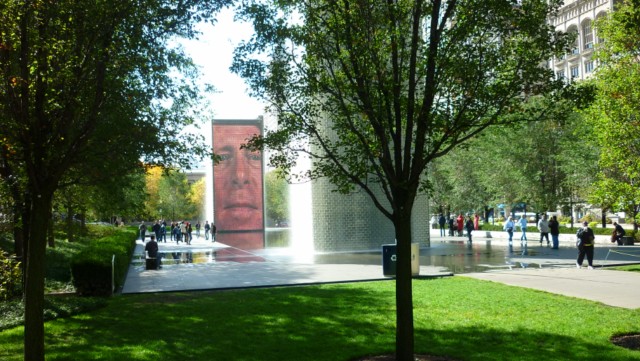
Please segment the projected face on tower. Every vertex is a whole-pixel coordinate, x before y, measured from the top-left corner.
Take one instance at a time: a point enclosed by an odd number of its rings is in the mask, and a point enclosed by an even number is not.
[[[264,227],[263,196],[263,165],[261,152],[255,152],[239,148],[250,138],[261,133],[261,127],[257,122],[253,124],[245,122],[237,123],[229,122],[213,123],[213,145],[214,153],[220,157],[220,162],[214,165],[214,185],[215,223],[219,232],[223,233],[227,232],[262,231]]]

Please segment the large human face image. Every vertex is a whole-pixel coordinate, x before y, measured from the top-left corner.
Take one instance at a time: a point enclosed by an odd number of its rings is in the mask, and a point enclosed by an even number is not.
[[[215,224],[219,232],[236,231],[248,231],[263,230],[263,213],[262,156],[261,152],[252,152],[246,149],[240,149],[241,145],[246,143],[249,138],[262,133],[259,126],[255,124],[231,124],[227,123],[213,124],[213,144],[214,152],[221,160],[213,166],[214,182]]]

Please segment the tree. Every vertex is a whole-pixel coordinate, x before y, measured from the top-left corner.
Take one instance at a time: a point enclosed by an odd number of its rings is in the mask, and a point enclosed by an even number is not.
[[[327,177],[340,193],[348,193],[358,188],[370,196],[373,203],[394,225],[397,244],[396,309],[396,360],[413,360],[413,323],[410,255],[412,210],[418,193],[428,188],[425,171],[430,163],[494,124],[519,122],[520,109],[528,95],[550,91],[552,74],[540,64],[567,45],[566,37],[546,24],[546,18],[559,6],[559,1],[449,1],[399,0],[382,2],[333,0],[261,2],[245,1],[239,15],[254,22],[256,32],[252,39],[237,48],[232,69],[249,81],[253,94],[270,104],[270,110],[278,119],[278,128],[248,142],[250,148],[269,148],[275,151],[269,163],[284,170],[286,176]],[[295,174],[292,170],[299,152],[312,157],[313,168],[304,174]]]
[[[188,220],[198,215],[199,207],[192,202],[192,191],[187,180],[185,173],[175,170],[168,170],[160,179],[158,186],[158,194],[152,196],[157,196],[159,206],[162,207],[164,215],[174,220]]]
[[[640,193],[637,188],[640,183],[640,163],[638,159],[640,151],[640,89],[637,85],[640,81],[640,3],[636,0],[626,0],[610,16],[597,22],[596,29],[601,40],[596,48],[595,57],[599,62],[593,83],[596,89],[595,102],[585,113],[597,137],[598,144],[601,148],[599,163],[601,169],[592,197],[593,201],[633,213],[634,219],[638,212],[640,203]]]
[[[2,178],[8,182],[17,182],[25,196],[13,200],[25,205],[21,220],[24,231],[24,253],[26,257],[25,296],[25,360],[44,360],[44,334],[43,313],[46,234],[51,217],[53,195],[70,172],[96,160],[98,155],[127,160],[122,166],[129,166],[131,158],[146,158],[148,162],[175,164],[186,161],[192,153],[204,148],[204,144],[190,142],[192,136],[185,135],[181,142],[173,141],[170,135],[192,123],[195,113],[189,112],[198,94],[190,80],[195,74],[191,62],[180,50],[169,46],[169,40],[176,36],[195,37],[193,22],[210,19],[224,1],[132,1],[120,0],[87,3],[67,0],[53,1],[7,0],[0,7],[0,114],[3,126],[0,130],[0,152],[2,156]],[[178,79],[174,74],[185,74]]]
[[[281,171],[277,169],[267,172],[265,175],[265,187],[266,197],[265,204],[267,220],[268,223],[278,224],[282,221],[289,219],[289,209],[288,205],[289,201],[288,190],[288,185]]]

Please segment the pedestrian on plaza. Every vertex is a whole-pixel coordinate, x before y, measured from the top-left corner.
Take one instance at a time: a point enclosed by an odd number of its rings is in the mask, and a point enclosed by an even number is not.
[[[192,237],[192,226],[190,222],[187,222],[186,226],[187,236],[187,244],[190,245],[191,245]]]
[[[552,249],[558,249],[559,247],[559,222],[557,221],[557,217],[554,215],[548,223],[548,228],[549,228],[552,240]]]
[[[468,239],[468,243],[471,244],[472,242],[472,233],[474,229],[474,223],[471,218],[472,217],[468,217],[466,221],[465,226],[467,233]]]
[[[180,232],[180,236],[183,241],[188,244],[187,233],[187,225],[185,221],[181,221],[179,226]]]
[[[526,234],[527,228],[527,222],[526,215],[524,215],[518,220],[518,224],[521,229],[522,234],[520,239],[522,244],[523,240],[525,244],[527,240]]]
[[[200,236],[200,232],[201,226],[200,221],[198,221],[195,226],[196,230],[196,235],[198,238],[199,240]]]
[[[442,214],[440,214],[438,221],[438,222],[440,229],[440,236],[443,237],[445,236],[446,232],[445,228],[446,220],[445,216]]]
[[[453,218],[450,214],[448,222],[449,226],[449,236],[454,236],[455,228],[455,222]]]
[[[166,243],[166,235],[167,231],[166,227],[166,223],[162,223],[164,224],[161,224],[160,233],[160,238],[158,241],[158,242],[161,241],[165,243]]]
[[[622,239],[622,237],[624,237],[626,233],[622,226],[616,222],[613,223],[614,228],[612,238],[612,243],[616,241],[618,245],[622,245],[623,244]]]
[[[462,213],[460,213],[456,220],[457,220],[457,226],[458,236],[463,236],[464,218]]]
[[[543,241],[546,237],[547,246],[550,246],[549,233],[550,232],[549,223],[547,219],[547,215],[546,214],[542,216],[542,217],[538,222],[538,227],[540,234],[540,245],[542,246]]]
[[[594,243],[595,237],[592,229],[588,227],[588,222],[583,222],[583,227],[578,230],[577,235],[577,239],[576,244],[579,251],[578,256],[576,263],[576,268],[581,269],[585,254],[588,261],[588,269],[593,269]]]
[[[215,224],[212,224],[211,229],[212,242],[216,242],[217,228]]]
[[[474,216],[474,222],[473,220],[474,230],[479,230],[479,215],[476,213]]]
[[[205,239],[206,240],[210,239],[209,238],[209,233],[211,228],[208,222],[209,221],[205,221],[204,229]]]
[[[175,228],[174,226],[173,232],[174,238],[177,244],[179,244],[181,240],[181,230],[178,224],[176,222]]]
[[[156,240],[160,240],[160,229],[161,227],[159,219],[158,221],[156,221],[152,227],[152,230],[155,236]]]
[[[144,244],[145,241],[146,234],[147,228],[143,220],[139,226],[140,238]]]
[[[509,237],[508,241],[510,247],[512,246],[512,242],[513,234],[515,226],[515,222],[514,222],[512,217],[510,216],[509,216],[506,221],[503,227],[503,231],[504,230],[508,233]]]

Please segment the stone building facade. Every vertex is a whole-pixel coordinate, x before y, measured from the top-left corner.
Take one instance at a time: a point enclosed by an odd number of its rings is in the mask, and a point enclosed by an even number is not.
[[[594,29],[594,24],[596,20],[603,16],[608,12],[613,10],[614,4],[614,0],[566,0],[557,17],[548,20],[558,31],[575,33],[577,35],[572,48],[569,52],[560,57],[555,58],[550,61],[550,67],[554,71],[556,78],[571,81],[579,80],[587,78],[593,73],[597,65],[593,57],[594,49],[597,43],[600,41]]]

